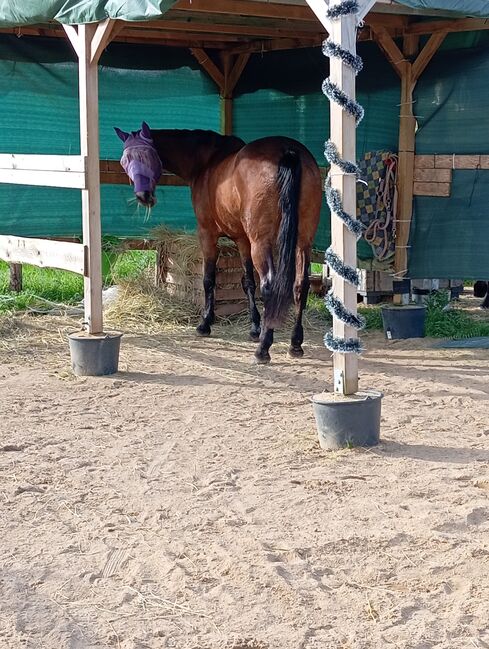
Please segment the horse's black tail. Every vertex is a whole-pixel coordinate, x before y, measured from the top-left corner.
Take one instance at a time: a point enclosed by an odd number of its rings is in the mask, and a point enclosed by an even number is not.
[[[296,274],[296,248],[298,236],[298,211],[301,183],[301,164],[300,153],[290,148],[282,156],[279,162],[277,178],[277,182],[279,193],[279,205],[281,213],[281,222],[277,242],[278,253],[276,271],[271,283],[269,298],[266,304],[266,325],[272,329],[282,325],[293,298],[293,292]]]

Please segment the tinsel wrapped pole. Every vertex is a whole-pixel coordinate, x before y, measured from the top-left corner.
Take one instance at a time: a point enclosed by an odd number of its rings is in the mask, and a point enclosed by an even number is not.
[[[330,139],[335,146],[341,159],[352,161],[356,161],[356,118],[335,101],[330,101],[330,118],[331,122]],[[358,391],[358,357],[356,353],[344,353],[336,350],[333,354],[334,374],[334,391],[346,394],[352,394]],[[345,266],[357,268],[357,238],[333,212],[331,218],[331,248]],[[331,165],[331,187],[340,192],[343,209],[349,215],[356,215],[356,174],[346,174],[336,163]],[[330,26],[329,41],[354,54],[356,47],[356,14],[350,14],[331,21]],[[355,100],[355,71],[339,57],[333,56],[330,60],[330,81],[352,100]],[[333,277],[333,293],[349,312],[356,315],[357,311],[357,287],[334,272]],[[357,330],[336,317],[333,317],[333,335],[335,339],[357,340]],[[331,0],[330,9],[342,1]]]

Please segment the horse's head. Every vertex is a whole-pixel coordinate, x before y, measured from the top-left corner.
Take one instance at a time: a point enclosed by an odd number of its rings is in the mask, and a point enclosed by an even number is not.
[[[132,182],[137,200],[143,205],[150,208],[156,204],[155,188],[162,172],[162,164],[154,144],[149,126],[144,121],[140,130],[127,133],[116,127],[115,130],[120,139],[124,142],[124,151],[120,161],[122,166]]]

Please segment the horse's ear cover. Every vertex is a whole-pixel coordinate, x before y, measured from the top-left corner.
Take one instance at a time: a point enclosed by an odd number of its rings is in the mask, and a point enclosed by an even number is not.
[[[145,121],[142,122],[141,131],[141,135],[145,138],[150,140],[152,139],[150,127],[148,125]]]
[[[123,131],[117,127],[114,127],[114,129],[119,138],[124,142],[128,139],[129,135],[130,134]]]

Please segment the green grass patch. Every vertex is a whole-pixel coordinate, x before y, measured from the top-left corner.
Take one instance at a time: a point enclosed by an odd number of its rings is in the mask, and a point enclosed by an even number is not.
[[[40,301],[47,300],[54,303],[70,305],[79,303],[83,297],[83,279],[80,275],[66,271],[53,269],[45,269],[28,265],[23,265],[23,289],[21,293],[10,292],[9,287],[9,267],[7,263],[0,261],[0,313],[5,313],[25,310]],[[152,251],[127,251],[114,257],[110,270],[111,279],[114,283],[122,279],[134,279],[144,272],[148,267],[155,264],[156,253]]]
[[[475,318],[470,314],[460,309],[448,307],[449,303],[449,293],[446,291],[439,291],[431,294],[427,299],[426,304],[427,309],[426,316],[426,335],[430,337],[456,339],[460,339],[485,336],[489,336],[489,322],[482,321]]]

